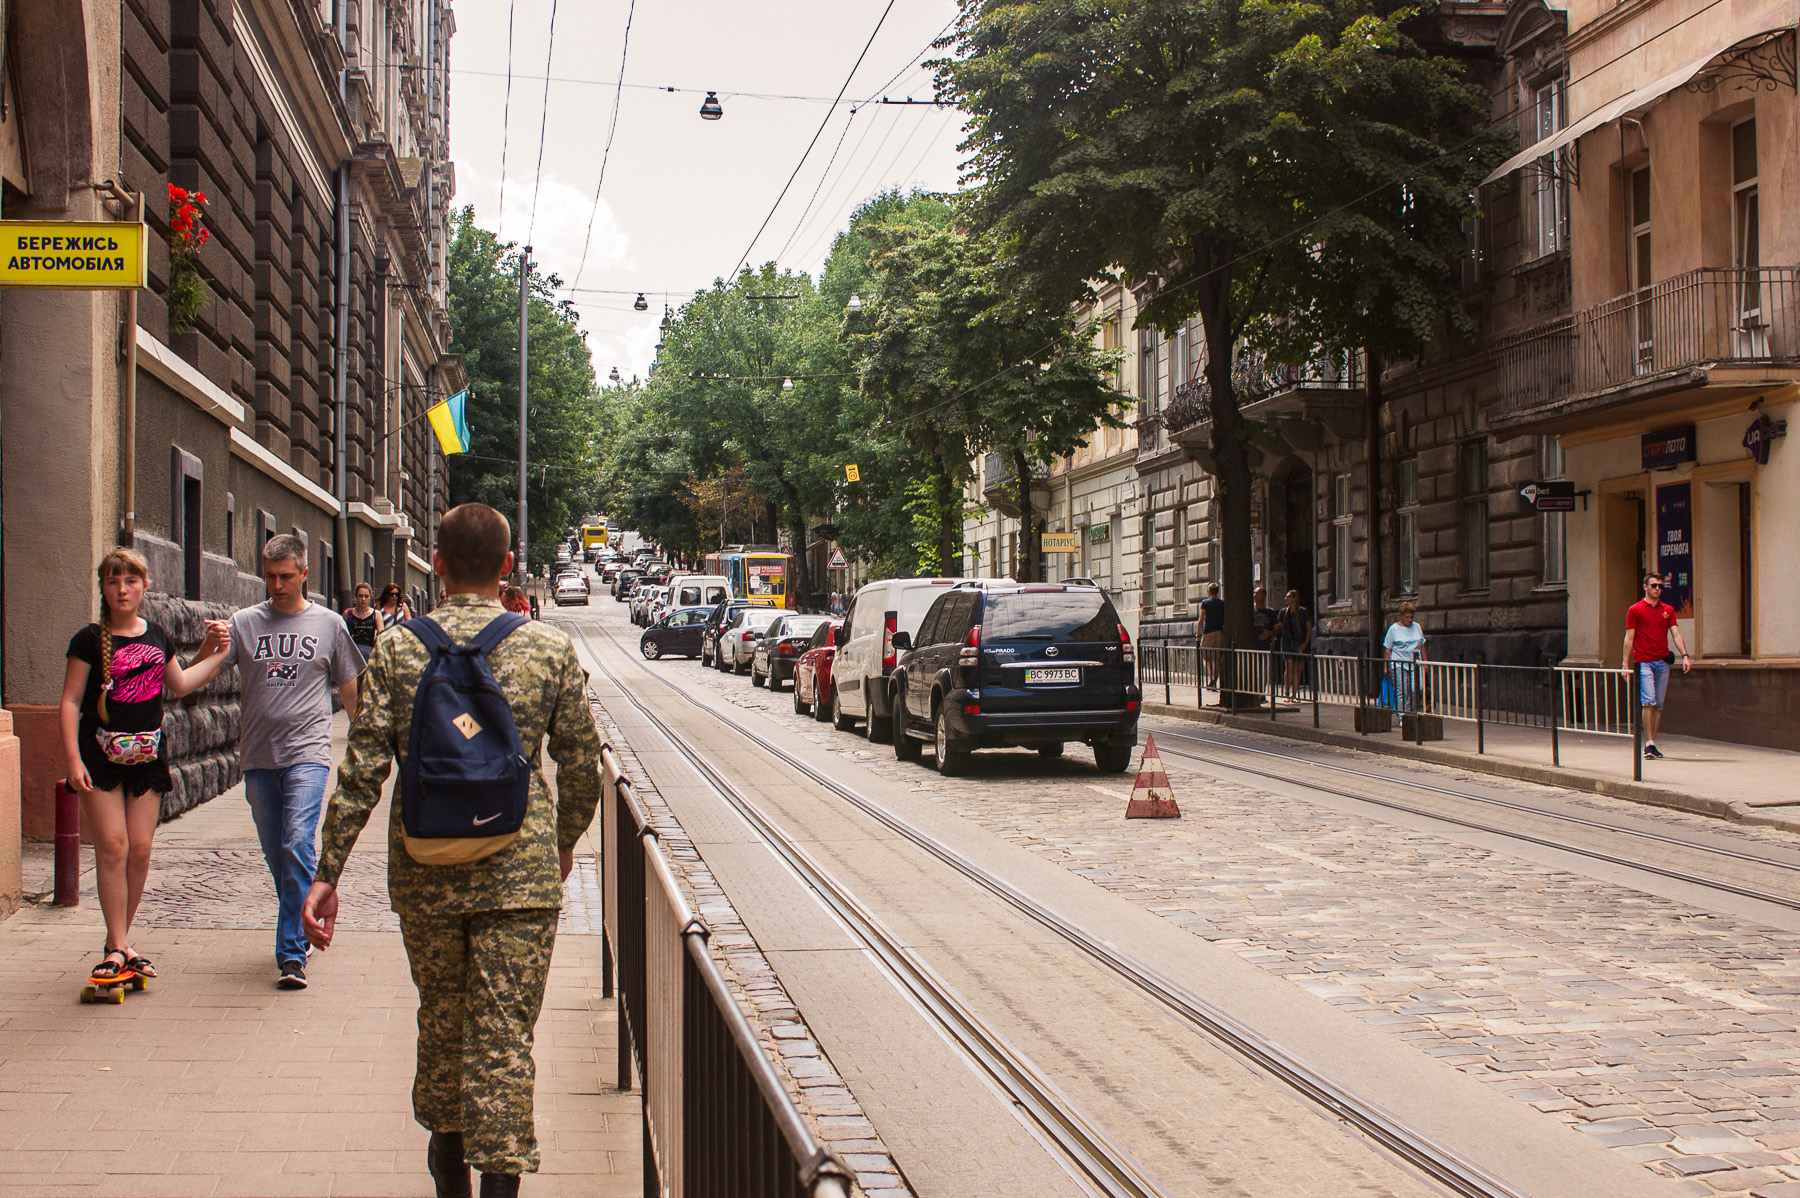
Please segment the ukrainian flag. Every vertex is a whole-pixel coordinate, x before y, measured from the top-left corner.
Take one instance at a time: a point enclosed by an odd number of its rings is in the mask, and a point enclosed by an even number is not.
[[[427,410],[426,415],[446,455],[465,453],[470,449],[470,436],[465,414],[468,393],[466,388]]]

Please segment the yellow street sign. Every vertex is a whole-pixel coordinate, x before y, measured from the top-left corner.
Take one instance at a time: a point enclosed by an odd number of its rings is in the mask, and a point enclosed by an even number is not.
[[[113,222],[57,222],[0,220],[0,287],[75,289],[135,289],[147,286],[147,225]]]
[[[860,481],[860,475],[858,466],[854,464],[849,464],[845,466],[846,478],[847,482],[856,482]]]
[[[1045,532],[1041,536],[1041,550],[1047,553],[1061,553],[1078,551],[1080,546],[1080,535],[1074,532],[1060,533]]]

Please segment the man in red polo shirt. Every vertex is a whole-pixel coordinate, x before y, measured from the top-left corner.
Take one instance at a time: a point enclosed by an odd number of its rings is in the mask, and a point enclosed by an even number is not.
[[[1636,675],[1646,737],[1644,752],[1645,758],[1663,758],[1656,741],[1674,655],[1669,652],[1668,639],[1671,631],[1680,650],[1682,673],[1687,673],[1691,665],[1674,607],[1662,602],[1663,577],[1653,573],[1644,578],[1644,599],[1630,607],[1627,613],[1622,672]]]

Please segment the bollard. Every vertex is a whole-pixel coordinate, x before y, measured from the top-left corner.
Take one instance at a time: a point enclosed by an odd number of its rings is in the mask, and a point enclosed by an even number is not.
[[[54,906],[78,906],[80,867],[80,816],[78,795],[62,779],[55,786],[54,899]]]

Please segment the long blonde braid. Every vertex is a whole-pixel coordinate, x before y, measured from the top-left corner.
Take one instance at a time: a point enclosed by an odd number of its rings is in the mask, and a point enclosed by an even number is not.
[[[148,588],[149,577],[147,560],[139,553],[129,548],[120,547],[114,549],[102,558],[97,568],[101,613],[97,623],[101,648],[100,674],[101,684],[96,706],[98,719],[103,723],[107,720],[106,696],[113,683],[111,672],[113,649],[113,634],[110,627],[111,614],[106,601],[104,587],[107,580],[116,574],[123,573],[131,574],[143,580]]]

